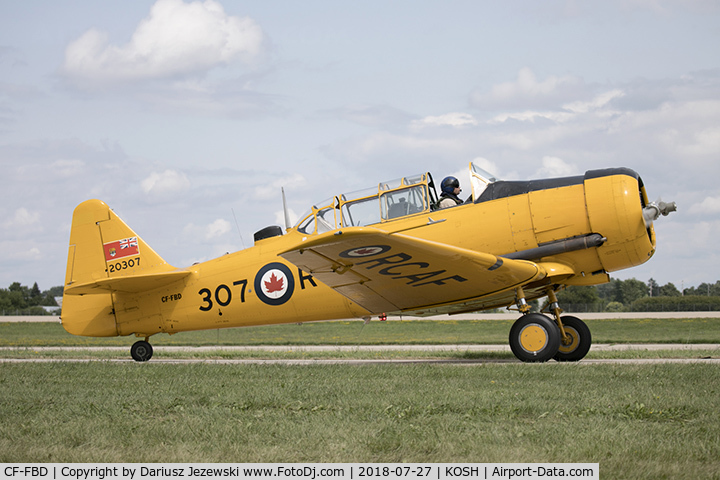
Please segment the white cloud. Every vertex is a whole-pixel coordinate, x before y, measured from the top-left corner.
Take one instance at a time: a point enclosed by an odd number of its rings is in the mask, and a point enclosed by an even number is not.
[[[697,214],[720,214],[720,197],[711,197],[707,196],[702,202],[695,204],[688,208],[688,213]]]
[[[608,117],[621,113],[613,108],[608,108],[613,100],[624,97],[625,93],[620,89],[614,89],[599,94],[587,101],[579,100],[563,104],[561,108],[556,110],[538,111],[528,110],[520,112],[506,112],[497,115],[490,120],[490,123],[501,123],[511,120],[534,122],[537,120],[548,120],[558,123],[567,123],[575,120],[582,115],[593,115],[598,117],[604,121]]]
[[[575,99],[587,96],[587,88],[580,77],[568,76],[550,76],[539,82],[530,68],[521,68],[515,81],[502,83],[493,86],[489,93],[478,91],[472,93],[470,100],[472,106],[485,110],[492,110],[500,108],[540,108],[554,106],[571,98]]]
[[[72,177],[77,175],[81,173],[85,165],[84,161],[75,159],[77,160],[58,160],[52,163],[51,167],[56,174],[61,177]]]
[[[717,157],[720,152],[720,127],[711,127],[706,129],[693,133],[692,138],[688,143],[681,148],[681,152],[690,155],[713,155]]]
[[[187,190],[190,186],[190,181],[184,173],[169,169],[161,173],[153,172],[145,179],[141,183],[142,190],[147,194],[154,194],[158,195],[175,193]]]
[[[23,207],[22,207],[15,210],[13,217],[3,223],[3,227],[10,229],[17,228],[23,228],[38,224],[39,222],[39,212],[32,212]]]
[[[110,44],[108,34],[95,29],[89,30],[66,47],[63,72],[80,84],[130,81],[173,77],[206,72],[216,66],[230,63],[240,59],[250,60],[261,52],[263,41],[263,31],[252,19],[226,15],[221,4],[212,0],[196,1],[187,4],[180,0],[158,0],[151,9],[149,16],[140,22],[128,43],[121,45]]]
[[[208,225],[196,225],[192,223],[186,225],[183,229],[183,235],[192,242],[209,242],[214,243],[213,240],[219,238],[228,233],[232,230],[232,226],[229,221],[222,219],[217,219]]]
[[[534,122],[537,120],[543,119],[550,120],[557,123],[565,123],[576,117],[576,114],[570,112],[558,111],[524,111],[522,112],[511,112],[498,114],[489,121],[491,124],[507,122],[509,120],[514,120],[524,122]]]
[[[256,187],[254,190],[254,195],[258,198],[266,200],[269,199],[277,199],[279,203],[281,200],[281,189],[300,188],[306,184],[306,179],[302,174],[296,173],[291,175],[280,177],[268,182],[264,182]]]
[[[223,219],[217,219],[207,227],[206,231],[205,238],[209,240],[213,238],[221,236],[231,231],[231,223]]]
[[[379,126],[403,124],[412,118],[412,115],[399,109],[385,105],[377,105],[357,104],[331,109],[322,110],[318,112],[321,116],[329,116],[351,122],[361,125],[377,127]]]
[[[541,178],[550,177],[561,177],[573,175],[579,173],[578,169],[575,165],[569,164],[560,158],[549,156],[545,156],[542,160],[542,167],[537,171],[536,176]]]
[[[595,96],[591,101],[576,101],[563,105],[563,109],[566,110],[577,113],[584,113],[604,107],[613,100],[625,96],[625,93],[619,89],[613,89],[613,90],[605,92]]]
[[[437,116],[427,116],[420,120],[416,120],[412,122],[412,127],[440,126],[463,127],[478,125],[478,121],[470,114],[458,112],[454,112]]]

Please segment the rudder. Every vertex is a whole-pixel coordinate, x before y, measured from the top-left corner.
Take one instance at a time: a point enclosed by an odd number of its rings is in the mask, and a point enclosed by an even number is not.
[[[87,200],[76,207],[73,216],[70,238],[61,317],[63,327],[71,334],[87,336],[118,336],[113,299],[113,293],[106,288],[99,287],[109,279],[167,272],[175,269],[167,263],[151,248],[101,200]]]

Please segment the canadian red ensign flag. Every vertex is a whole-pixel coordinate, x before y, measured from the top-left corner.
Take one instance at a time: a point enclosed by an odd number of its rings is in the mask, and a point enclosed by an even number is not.
[[[137,255],[139,254],[139,250],[137,236],[103,244],[106,261],[112,261],[120,258]]]

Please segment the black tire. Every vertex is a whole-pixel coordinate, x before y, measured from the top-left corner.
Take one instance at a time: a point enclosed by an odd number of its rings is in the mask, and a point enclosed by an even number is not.
[[[573,316],[563,316],[561,318],[566,334],[571,337],[572,342],[568,345],[563,345],[562,340],[558,351],[554,357],[558,361],[578,361],[585,357],[591,346],[592,340],[590,330],[584,322],[578,318]]]
[[[558,351],[560,344],[560,332],[556,323],[544,315],[537,313],[532,313],[520,317],[513,325],[510,331],[509,342],[512,351],[518,359],[524,362],[545,362],[552,358]]]
[[[134,360],[138,362],[145,362],[151,359],[153,354],[153,349],[151,345],[146,341],[137,341],[132,345],[131,350],[131,355]]]

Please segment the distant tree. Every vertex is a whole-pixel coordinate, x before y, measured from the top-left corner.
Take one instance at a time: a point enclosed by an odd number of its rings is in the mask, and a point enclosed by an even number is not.
[[[22,285],[18,282],[14,282],[6,289],[0,288],[0,313],[11,314],[18,312],[26,314],[42,314],[46,312],[41,306],[57,306],[55,299],[55,293],[59,291],[62,295],[62,287],[54,287],[50,291],[41,292],[36,282],[31,288]]]
[[[653,297],[660,296],[674,297],[675,296],[681,296],[680,292],[673,283],[669,283],[659,288],[658,295],[653,295]]]
[[[27,308],[28,306],[26,299],[26,292],[29,290],[25,287],[22,287],[18,282],[14,282],[8,289],[0,289],[0,305],[2,305],[2,309],[6,311],[14,311]]]
[[[568,311],[584,311],[601,303],[601,300],[595,287],[591,286],[571,286],[557,293],[557,295],[561,308]]]
[[[609,302],[605,307],[605,311],[608,312],[621,312],[625,310],[625,308],[623,304],[619,302],[616,302],[612,301],[614,302]]]
[[[611,279],[610,283],[607,283],[596,286],[596,289],[600,299],[606,302],[617,302],[622,303],[622,295],[620,285],[620,280],[615,279]]]
[[[658,283],[652,278],[648,281],[648,287],[650,296],[655,297],[659,295],[660,295],[660,287]]]
[[[620,286],[621,290],[622,303],[627,306],[633,303],[634,301],[649,295],[649,290],[646,284],[641,281],[634,278],[633,278],[622,281]]]
[[[59,297],[63,295],[63,290],[64,290],[63,286],[56,286],[52,287],[46,291],[44,293],[53,297]]]

